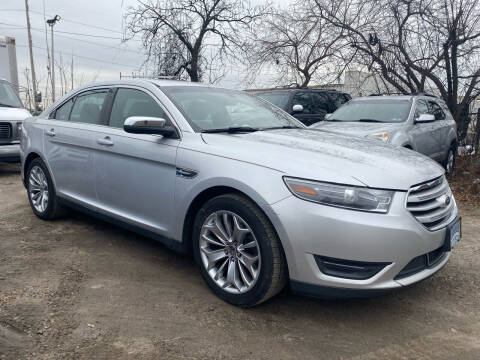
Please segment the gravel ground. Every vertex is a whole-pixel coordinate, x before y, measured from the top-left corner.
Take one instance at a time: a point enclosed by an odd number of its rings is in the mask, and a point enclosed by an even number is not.
[[[21,184],[18,166],[0,164],[0,359],[278,359],[480,359],[480,208],[462,208],[464,236],[447,266],[435,276],[411,287],[379,297],[359,300],[323,301],[293,295],[288,289],[272,300],[254,309],[244,310],[228,305],[214,296],[203,282],[191,258],[174,253],[158,243],[78,213],[72,213],[67,219],[46,223],[35,217],[29,207],[25,190]]]

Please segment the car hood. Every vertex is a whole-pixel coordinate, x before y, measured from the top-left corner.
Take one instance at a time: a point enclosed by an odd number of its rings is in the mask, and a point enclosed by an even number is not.
[[[331,122],[323,121],[312,126],[312,128],[321,129],[327,131],[351,135],[364,137],[374,133],[383,132],[392,132],[402,127],[402,123],[378,123],[356,122]]]
[[[21,121],[32,116],[31,115],[26,109],[18,108],[0,107],[0,121]]]
[[[373,140],[331,133],[319,130],[307,129],[284,129],[240,134],[201,134],[207,146],[209,153],[271,168],[280,171],[289,176],[338,183],[343,183],[353,185],[364,185],[376,188],[407,190],[411,186],[442,175],[444,171],[437,163],[427,157],[408,149],[398,148]]]

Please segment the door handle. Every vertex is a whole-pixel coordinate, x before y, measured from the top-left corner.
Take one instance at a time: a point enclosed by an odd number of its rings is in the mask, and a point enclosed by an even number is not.
[[[109,146],[113,146],[114,144],[114,143],[109,136],[105,136],[107,137],[101,139],[97,139],[97,143],[101,145]]]
[[[53,128],[51,129],[45,133],[47,136],[54,137],[55,135],[55,131]]]

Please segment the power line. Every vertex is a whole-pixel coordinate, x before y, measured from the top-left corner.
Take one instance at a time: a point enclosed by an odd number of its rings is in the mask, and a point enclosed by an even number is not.
[[[80,42],[97,46],[109,49],[111,49],[138,54],[139,52],[138,50],[134,50],[126,49],[121,47],[111,46],[94,42],[81,39],[78,39],[71,37],[63,35],[59,35],[57,34],[56,36],[67,39]],[[26,29],[24,28],[17,28],[13,27],[9,28],[4,27],[0,27],[2,29]]]
[[[54,52],[58,54],[59,54],[72,56],[77,58],[84,59],[107,64],[123,66],[133,68],[138,68],[138,66],[130,65],[109,61],[101,60],[89,57],[81,56],[82,55],[70,54],[64,52],[56,51]],[[34,46],[32,47],[34,48],[42,50],[47,51],[47,49],[42,47]],[[28,47],[25,45],[20,45],[18,44],[15,46],[20,47]]]
[[[130,41],[134,41],[141,42],[141,40],[135,39],[126,39],[117,37],[113,37],[100,35],[89,34],[70,32],[63,31],[59,30],[55,30],[55,33],[59,33],[73,35],[79,36],[90,37],[108,39],[115,40],[119,40],[122,42]],[[0,24],[9,26],[16,27],[19,29],[26,29],[26,27],[19,26],[15,24],[6,23],[4,22],[0,22]],[[32,27],[31,29],[37,31],[45,32],[45,29],[35,28]]]
[[[63,17],[62,17],[61,21],[65,21],[78,24],[89,27],[99,29],[106,31],[122,34],[123,34],[123,32],[102,27],[95,25],[85,23],[73,20],[67,19]],[[23,12],[26,10],[22,9],[0,9],[0,11],[8,11]],[[30,9],[29,12],[32,13],[40,15],[43,17],[44,16],[43,12],[36,11]],[[47,14],[49,17],[53,17],[55,15]]]

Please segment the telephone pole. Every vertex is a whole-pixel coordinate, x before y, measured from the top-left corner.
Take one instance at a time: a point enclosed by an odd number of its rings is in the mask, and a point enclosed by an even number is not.
[[[28,0],[25,0],[26,18],[27,24],[28,42],[31,67],[32,83],[34,105],[36,111],[38,107],[37,101],[36,103],[37,95],[37,87],[35,71],[32,45],[31,28],[29,13],[29,9]]]

